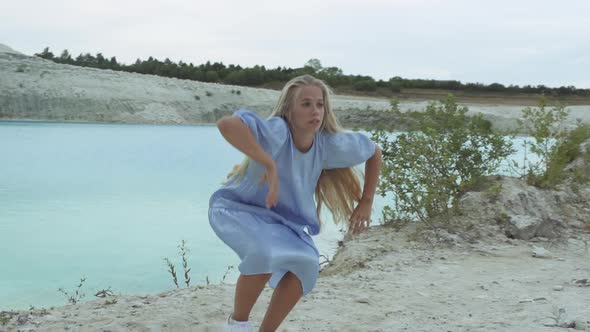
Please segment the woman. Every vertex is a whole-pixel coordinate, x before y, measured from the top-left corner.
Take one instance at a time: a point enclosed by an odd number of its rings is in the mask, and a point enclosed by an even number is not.
[[[372,204],[380,172],[381,151],[368,137],[360,133],[343,132],[330,106],[330,91],[324,82],[309,75],[293,78],[285,85],[273,114],[266,121],[250,111],[241,110],[218,121],[218,128],[227,141],[247,156],[246,160],[229,174],[227,183],[213,194],[210,200],[209,218],[211,226],[219,237],[238,254],[241,260],[239,267],[241,274],[237,281],[233,311],[226,324],[226,331],[252,331],[252,325],[248,320],[252,308],[267,282],[275,289],[268,309],[260,327],[260,331],[275,331],[302,296],[307,295],[315,285],[319,274],[319,254],[310,235],[318,234],[321,226],[319,218],[321,208],[324,204],[331,210],[336,222],[347,220],[349,232],[356,234],[365,230],[369,225]],[[366,161],[363,191],[358,176],[352,167]]]

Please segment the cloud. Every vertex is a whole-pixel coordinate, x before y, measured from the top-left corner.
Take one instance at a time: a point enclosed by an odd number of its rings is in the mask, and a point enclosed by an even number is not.
[[[400,76],[486,82],[510,82],[535,80],[536,84],[551,82],[586,82],[581,66],[588,65],[583,56],[589,54],[590,40],[587,35],[590,30],[590,0],[572,0],[561,2],[545,0],[496,1],[488,2],[461,0],[334,0],[318,1],[306,0],[283,2],[263,0],[194,2],[177,0],[163,1],[124,1],[106,0],[99,2],[21,0],[6,2],[0,15],[0,42],[30,55],[50,45],[55,54],[66,48],[74,55],[83,52],[102,53],[128,63],[151,56],[198,64],[210,60],[247,66],[254,65],[299,67],[311,58],[319,58],[325,66],[338,66],[346,73],[369,75],[383,79]]]

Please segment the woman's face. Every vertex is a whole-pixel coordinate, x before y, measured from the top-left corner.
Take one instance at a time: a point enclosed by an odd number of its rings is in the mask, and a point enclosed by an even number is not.
[[[321,127],[325,113],[323,93],[320,87],[314,86],[302,86],[296,95],[295,104],[292,111],[292,125],[295,130],[302,133],[316,133]]]

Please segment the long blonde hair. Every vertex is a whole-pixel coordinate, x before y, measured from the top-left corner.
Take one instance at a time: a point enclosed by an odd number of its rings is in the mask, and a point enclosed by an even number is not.
[[[321,225],[320,213],[323,205],[325,204],[331,212],[334,217],[334,222],[337,224],[344,220],[347,224],[354,209],[355,203],[360,200],[362,192],[361,193],[360,174],[352,167],[348,168],[328,169],[323,169],[318,181],[315,192],[315,197],[317,205],[316,210]],[[322,80],[317,79],[310,75],[303,75],[290,80],[283,88],[277,104],[269,118],[276,116],[283,118],[291,128],[292,118],[292,111],[299,89],[303,86],[314,86],[318,87],[322,90],[324,102],[324,117],[320,129],[332,134],[343,131],[343,130],[331,108],[330,100],[331,90]],[[228,176],[228,179],[235,177],[239,178],[244,176],[250,160],[247,158],[240,164],[235,166]]]

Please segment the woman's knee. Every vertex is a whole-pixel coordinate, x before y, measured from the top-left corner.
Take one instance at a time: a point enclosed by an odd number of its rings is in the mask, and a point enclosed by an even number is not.
[[[252,280],[261,280],[266,281],[273,275],[270,273],[265,273],[263,274],[252,274],[248,275],[244,274],[241,274],[241,277]]]
[[[290,271],[289,271],[283,276],[282,281],[288,283],[292,288],[293,286],[297,288],[302,292],[303,292],[303,286],[302,282],[297,275]]]

